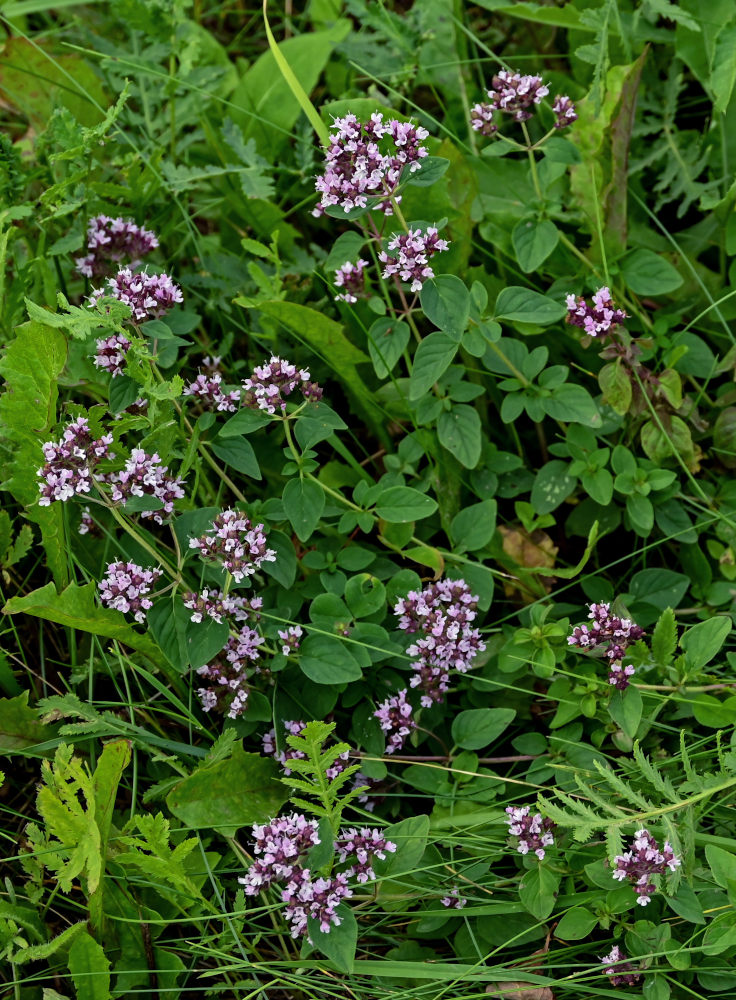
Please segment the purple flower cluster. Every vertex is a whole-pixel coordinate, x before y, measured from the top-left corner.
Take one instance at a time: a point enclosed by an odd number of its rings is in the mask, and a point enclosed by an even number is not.
[[[321,930],[326,933],[342,923],[336,911],[342,901],[351,898],[353,894],[348,885],[348,873],[339,873],[328,878],[321,877],[313,878],[309,869],[302,867],[302,861],[312,846],[320,843],[316,820],[307,820],[303,815],[294,813],[265,825],[253,827],[254,851],[256,858],[244,877],[238,879],[244,885],[246,895],[256,895],[275,883],[286,883],[281,891],[281,900],[286,904],[285,917],[295,938],[307,932],[307,922],[310,917],[318,921]]]
[[[605,655],[609,660],[609,684],[622,691],[628,687],[635,670],[631,665],[623,666],[622,660],[629,645],[643,637],[645,633],[643,629],[628,619],[612,615],[610,603],[590,604],[589,619],[593,620],[590,626],[584,625],[575,627],[567,640],[569,645],[588,650],[594,649],[602,645],[608,644]]]
[[[113,440],[112,434],[106,434],[99,438],[93,438],[87,417],[78,417],[70,422],[64,430],[61,439],[56,442],[46,442],[42,447],[44,463],[38,470],[40,496],[39,505],[48,506],[53,501],[67,501],[75,495],[90,493],[92,475],[97,465],[104,459],[111,457],[109,448]]]
[[[287,744],[285,750],[279,751],[276,744],[276,730],[272,729],[262,736],[262,750],[264,754],[272,757],[281,764],[285,775],[289,776],[292,772],[288,765],[290,761],[295,760],[305,759],[305,755],[302,751],[294,749]],[[344,751],[325,772],[328,779],[333,780],[349,766],[349,751]],[[305,721],[284,721],[283,725],[287,735],[300,736],[306,725]]]
[[[474,130],[485,136],[493,135],[499,128],[494,122],[494,113],[497,111],[511,115],[516,122],[523,122],[532,117],[534,110],[550,92],[539,76],[517,74],[502,70],[492,78],[492,88],[487,91],[489,101],[476,104],[471,111],[471,125]],[[556,117],[554,128],[561,128],[571,124],[578,118],[574,106],[567,96],[559,95],[554,99],[553,110]]]
[[[360,883],[376,878],[371,864],[374,858],[384,859],[387,852],[396,851],[396,845],[385,839],[378,831],[367,828],[341,830],[336,840],[336,848],[340,862],[344,863],[355,857],[346,870],[328,877],[314,876],[303,864],[306,855],[312,847],[320,843],[317,822],[295,812],[265,825],[255,825],[252,829],[254,862],[239,882],[244,885],[246,895],[254,896],[276,883],[286,883],[281,891],[281,901],[286,904],[285,916],[294,938],[305,934],[309,917],[317,921],[324,934],[342,923],[336,911],[341,902],[352,897],[353,893],[348,883],[355,876]]]
[[[182,291],[166,273],[157,274],[135,273],[128,267],[120,269],[114,277],[107,278],[107,287],[95,289],[91,292],[88,303],[91,308],[103,297],[112,297],[129,306],[132,314],[132,320],[136,323],[155,318],[162,318],[174,305],[183,301]]]
[[[278,636],[282,643],[282,651],[283,655],[287,656],[298,649],[300,644],[300,640],[303,633],[301,626],[298,625],[294,626],[290,626],[282,630],[278,630]]]
[[[467,899],[460,895],[459,888],[456,886],[452,886],[447,895],[441,899],[441,904],[447,908],[461,909],[467,904]]]
[[[145,569],[135,563],[119,561],[108,563],[106,576],[98,584],[101,603],[107,607],[125,613],[132,613],[136,622],[143,623],[146,617],[146,613],[152,606],[152,601],[146,596],[162,573],[160,569]]]
[[[322,398],[322,389],[311,378],[309,370],[299,368],[273,355],[265,365],[255,367],[252,376],[243,382],[244,395],[243,404],[252,408],[258,408],[274,415],[278,409],[286,413],[286,398],[298,388],[306,401],[317,401]]]
[[[99,536],[101,533],[96,523],[90,513],[89,507],[85,507],[82,511],[78,532],[81,535]]]
[[[417,658],[412,665],[414,673],[409,685],[420,689],[422,707],[429,707],[435,702],[441,702],[448,687],[449,673],[452,668],[464,673],[468,671],[476,654],[485,649],[478,630],[472,627],[476,614],[478,597],[472,594],[464,580],[442,580],[430,585],[420,592],[413,591],[397,602],[393,613],[399,617],[398,628],[410,634],[420,633],[420,637],[407,649],[408,655]]]
[[[631,963],[618,945],[614,945],[610,953],[600,959],[605,967],[603,971],[609,978],[611,987],[637,985],[641,979],[641,975],[636,966]]]
[[[74,259],[78,272],[88,278],[96,277],[107,272],[110,264],[128,260],[133,268],[145,256],[159,245],[156,235],[131,221],[120,217],[114,218],[101,214],[89,220],[87,232],[87,245],[89,252],[86,256]]]
[[[605,336],[615,327],[623,323],[628,315],[622,310],[617,308],[613,302],[609,288],[604,285],[594,293],[590,305],[583,296],[577,297],[573,294],[566,295],[567,317],[567,322],[584,330],[591,337]]]
[[[272,728],[262,736],[262,749],[263,753],[274,758],[282,767],[284,772],[287,776],[292,773],[288,766],[289,761],[297,759],[305,759],[305,754],[286,745],[286,749],[279,751],[276,744],[276,730]],[[286,734],[299,736],[307,723],[303,721],[285,721],[283,723]]]
[[[291,879],[302,857],[314,846],[320,844],[317,820],[308,820],[301,814],[293,813],[287,816],[275,819],[268,824],[255,824],[252,829],[253,845],[253,852],[256,858],[244,877],[240,877],[238,881],[245,886],[245,894],[251,896],[256,895],[275,882]]]
[[[369,262],[361,258],[354,264],[348,261],[336,270],[334,281],[335,285],[344,290],[335,297],[336,301],[343,301],[352,305],[365,295],[365,276],[364,271]]]
[[[359,830],[355,828],[342,829],[334,844],[340,862],[344,863],[350,856],[354,856],[356,860],[348,867],[347,874],[356,879],[360,884],[375,880],[376,876],[372,866],[374,858],[385,860],[387,852],[392,853],[396,852],[396,844],[386,839],[378,829],[364,827]]]
[[[201,558],[206,562],[220,563],[232,576],[236,582],[254,574],[264,562],[273,562],[277,559],[275,551],[267,547],[262,522],[254,526],[247,516],[232,509],[224,511],[215,518],[210,529],[198,538],[190,538],[189,547],[198,550]]]
[[[168,476],[168,466],[162,465],[159,455],[155,453],[149,455],[144,450],[137,448],[132,450],[122,470],[109,476],[108,480],[111,485],[111,497],[114,502],[125,502],[131,497],[151,496],[159,500],[162,504],[161,510],[140,512],[142,518],[152,518],[157,524],[163,524],[163,517],[173,513],[174,501],[185,496],[184,479]]]
[[[572,124],[578,117],[576,111],[575,106],[568,96],[558,95],[555,99],[553,105],[553,111],[556,117],[554,128],[559,129]]]
[[[657,841],[645,828],[636,832],[630,848],[623,855],[615,856],[613,878],[619,881],[627,880],[632,884],[637,895],[637,904],[644,906],[648,905],[656,887],[651,880],[652,875],[663,875],[667,869],[674,872],[682,862],[675,856],[672,846],[666,840],[660,851]]]
[[[387,734],[386,754],[392,754],[402,749],[409,735],[416,727],[416,722],[413,717],[413,708],[406,698],[407,690],[403,689],[380,704],[374,713],[374,717],[378,719],[382,731]]]
[[[315,185],[322,198],[312,214],[319,216],[330,206],[340,205],[346,213],[357,207],[366,207],[369,197],[382,199],[375,207],[388,215],[392,214],[391,199],[399,183],[402,171],[406,166],[412,172],[421,168],[420,160],[428,155],[428,150],[420,144],[430,134],[422,127],[392,119],[384,123],[382,113],[375,112],[368,122],[361,122],[353,113],[334,120],[329,146],[326,151],[324,173],[316,179]]]
[[[434,272],[429,262],[434,255],[447,250],[449,246],[448,241],[439,238],[436,227],[428,227],[424,234],[420,229],[412,230],[405,234],[394,234],[388,244],[388,251],[396,251],[394,256],[385,251],[379,252],[379,258],[385,265],[382,275],[385,279],[397,274],[403,282],[411,282],[411,291],[419,291],[426,279],[434,277]]]
[[[94,366],[106,371],[113,377],[124,374],[125,359],[127,352],[131,346],[131,342],[122,333],[116,333],[107,338],[97,339],[96,344],[96,353],[94,357]]]
[[[204,358],[205,362],[210,362],[208,371],[199,373],[196,378],[184,388],[183,395],[195,397],[205,410],[225,412],[236,412],[240,402],[240,390],[223,391],[222,382],[222,377],[216,367],[212,365],[210,358]]]
[[[196,673],[208,682],[208,686],[198,687],[197,694],[204,712],[218,711],[233,719],[237,718],[246,710],[249,693],[245,674],[239,664],[216,658],[215,660],[198,668]]]
[[[201,594],[190,592],[184,595],[183,602],[185,607],[192,611],[191,621],[195,623],[201,623],[206,616],[219,623],[228,618],[232,618],[237,622],[252,620],[258,620],[263,601],[262,597],[254,597],[250,599],[236,595],[224,595],[217,589],[209,590],[204,588]]]
[[[540,813],[531,814],[531,807],[527,805],[520,807],[509,806],[505,809],[507,816],[506,821],[509,825],[509,831],[511,835],[518,838],[517,851],[524,856],[531,851],[541,860],[545,857],[545,848],[554,845],[553,831],[555,826],[552,820],[542,817]]]

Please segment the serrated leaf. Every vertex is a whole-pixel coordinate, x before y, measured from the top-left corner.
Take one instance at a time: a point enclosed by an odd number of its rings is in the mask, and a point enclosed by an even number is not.
[[[652,633],[651,646],[652,654],[656,663],[661,666],[667,666],[672,662],[677,644],[677,631],[675,615],[671,608],[666,608],[660,616]]]

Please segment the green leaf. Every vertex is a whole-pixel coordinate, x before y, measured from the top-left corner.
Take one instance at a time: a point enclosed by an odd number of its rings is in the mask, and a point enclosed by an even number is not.
[[[544,920],[551,914],[554,909],[560,881],[560,876],[552,872],[543,864],[539,863],[532,869],[524,872],[519,887],[519,898],[528,911],[539,920]]]
[[[441,413],[438,420],[437,429],[439,441],[465,468],[472,469],[476,467],[480,459],[482,447],[482,438],[480,417],[476,409],[468,405],[453,405],[450,411]]]
[[[311,633],[300,645],[299,666],[303,673],[317,684],[341,684],[360,679],[362,675],[361,667],[352,653],[348,644],[335,637]]]
[[[56,422],[56,404],[58,396],[58,379],[66,364],[67,346],[63,334],[49,326],[33,321],[17,328],[15,338],[8,344],[0,364],[0,374],[5,380],[4,390],[0,395],[0,424],[3,438],[11,445],[12,455],[3,459],[3,489],[8,490],[21,505],[28,508],[26,516],[40,527],[48,564],[58,585],[63,586],[69,580],[64,535],[63,506],[59,502],[43,508],[36,505],[39,496],[37,470],[42,463],[41,445],[50,438],[52,429]]]
[[[643,707],[642,696],[636,687],[630,686],[624,691],[614,690],[611,696],[608,708],[611,718],[631,740],[635,737],[642,717]]]
[[[358,932],[358,926],[354,913],[348,904],[341,903],[335,911],[341,923],[336,926],[332,926],[328,932],[321,931],[319,921],[309,916],[307,923],[308,933],[313,945],[326,956],[335,966],[340,973],[349,974],[353,971]]]
[[[598,924],[598,918],[586,908],[581,906],[574,906],[564,914],[557,925],[556,936],[564,941],[580,940],[587,937]]]
[[[213,618],[205,617],[203,621],[198,623],[189,621],[186,627],[186,646],[189,663],[195,670],[209,662],[225,647],[229,634],[229,627],[226,621],[218,623]]]
[[[455,550],[459,553],[481,549],[489,543],[496,529],[497,505],[496,500],[489,499],[463,507],[451,522],[451,537],[454,543]]]
[[[455,340],[459,339],[468,322],[470,307],[470,293],[461,279],[453,275],[441,275],[424,282],[420,294],[421,306],[427,318],[442,332],[450,334]]]
[[[544,465],[536,475],[532,489],[530,499],[536,513],[541,515],[550,513],[556,509],[572,494],[576,484],[576,479],[568,474],[569,463],[559,460],[552,460]]]
[[[391,486],[382,491],[376,502],[376,512],[379,517],[392,523],[405,523],[425,518],[434,513],[437,508],[437,504],[435,500],[411,487],[401,486]]]
[[[268,544],[276,553],[276,562],[267,562],[263,564],[263,570],[283,587],[289,589],[293,584],[296,576],[297,562],[294,546],[290,538],[283,532],[276,530],[271,530],[268,535]]]
[[[683,574],[664,568],[652,568],[637,572],[632,578],[630,585],[631,594],[638,601],[652,605],[661,611],[668,607],[677,608],[681,599],[687,591],[690,584],[688,577]]]
[[[736,855],[715,845],[708,844],[705,848],[706,857],[715,881],[721,886],[726,889],[736,886]]]
[[[308,540],[317,526],[324,510],[325,502],[325,493],[321,486],[313,480],[295,478],[288,481],[284,488],[282,498],[285,513],[299,538],[303,543]]]
[[[736,79],[736,24],[731,23],[724,26],[717,34],[712,60],[712,69],[709,84],[714,97],[713,113],[718,114],[725,112],[731,100]]]
[[[217,436],[218,440],[249,434],[271,423],[271,419],[264,411],[243,407],[229,418],[220,430]],[[112,381],[118,382],[118,378]]]
[[[681,275],[666,259],[647,249],[637,249],[628,254],[623,260],[621,264],[622,275],[631,291],[638,295],[660,295],[669,293],[680,287],[683,282]]]
[[[110,963],[102,946],[86,931],[76,936],[69,950],[68,966],[76,992],[77,1000],[110,1000]]]
[[[496,740],[512,722],[516,715],[516,710],[508,708],[481,708],[462,711],[455,716],[452,725],[452,736],[454,743],[464,749],[473,750],[484,748]]]
[[[555,249],[559,241],[559,232],[554,223],[549,220],[538,221],[522,220],[514,228],[511,235],[513,247],[522,270],[526,273],[536,271]]]
[[[330,438],[335,431],[347,429],[347,425],[338,414],[321,400],[310,405],[299,417],[296,423],[295,436],[303,451],[313,448],[315,444]]]
[[[537,325],[548,325],[562,319],[566,312],[566,306],[562,302],[521,286],[508,286],[499,293],[495,305],[495,319]]]
[[[410,337],[410,330],[407,324],[402,321],[387,317],[382,317],[374,322],[370,328],[367,335],[369,352],[376,374],[380,378],[385,378],[392,371],[408,344]]]
[[[339,235],[333,244],[324,265],[325,271],[335,271],[346,263],[355,263],[361,255],[361,251],[366,241],[366,237],[360,233],[350,230]]]
[[[379,879],[410,872],[417,868],[426,848],[430,827],[430,817],[425,814],[410,817],[398,823],[388,826],[382,831],[386,839],[396,844],[397,849],[395,853],[387,854],[385,860],[375,859],[374,868]]]
[[[444,157],[434,156],[428,156],[419,161],[420,166],[419,170],[409,173],[406,179],[406,184],[410,186],[426,187],[430,186],[440,179],[447,171],[450,165],[450,161]]]
[[[603,366],[599,372],[598,379],[603,396],[603,401],[610,406],[618,414],[625,415],[631,406],[633,390],[630,377],[621,364],[620,359]]]
[[[671,663],[676,649],[677,637],[676,619],[672,608],[666,608],[660,616],[652,633],[651,646],[652,654],[657,664],[665,667]]]
[[[174,593],[157,601],[147,614],[147,622],[152,635],[167,658],[178,671],[183,672],[188,670],[190,665],[187,642],[187,632],[190,624],[191,612],[185,608],[178,594]],[[272,545],[272,533],[269,533],[269,545]]]
[[[350,30],[349,21],[340,18],[329,29],[301,34],[281,42],[277,47],[278,62],[272,50],[264,52],[246,71],[230,98],[230,115],[243,130],[243,139],[254,138],[260,153],[271,158],[286,142],[302,111],[300,99],[313,90],[334,48]],[[284,64],[296,80],[303,95],[295,94],[291,84],[284,78],[279,63]]]
[[[626,504],[626,511],[635,532],[642,537],[647,537],[652,531],[654,524],[654,509],[651,501],[648,497],[637,494],[632,494],[627,497]]]
[[[661,414],[661,421],[650,420],[645,423],[641,430],[641,441],[643,449],[647,457],[658,464],[674,460],[677,454],[690,466],[694,458],[694,447],[690,430],[687,424],[679,416],[668,414]]]
[[[230,758],[210,765],[206,763],[176,785],[169,793],[166,800],[168,809],[190,829],[216,829],[225,835],[234,835],[237,830],[253,823],[262,823],[276,815],[289,796],[288,791],[279,779],[279,768],[274,760],[255,753],[246,753],[239,744]]]
[[[723,615],[716,615],[687,629],[683,634],[680,641],[680,645],[685,654],[687,666],[691,669],[699,670],[711,661],[718,653],[732,630],[732,622],[730,617]]]
[[[409,385],[409,399],[414,401],[422,398],[445,372],[451,363],[458,349],[458,342],[444,331],[430,334],[421,341],[414,355]]]
[[[602,425],[602,419],[596,403],[584,387],[578,384],[564,383],[556,389],[551,397],[542,400],[544,408],[549,416],[554,419],[569,422],[577,422],[596,429]]]
[[[0,755],[11,755],[15,752],[29,748],[46,740],[50,734],[49,728],[40,722],[38,710],[28,707],[29,692],[27,690],[15,697],[0,699]]]
[[[350,610],[355,618],[365,618],[384,607],[386,598],[386,588],[377,578],[368,573],[363,573],[348,580],[345,589],[345,599]]]
[[[54,954],[59,950],[68,947],[81,933],[86,933],[87,924],[85,920],[68,927],[55,937],[51,941],[21,949],[13,957],[13,961],[17,966],[28,962],[44,960]]]
[[[105,638],[114,639],[139,652],[156,665],[161,664],[163,657],[157,645],[145,634],[140,633],[127,623],[122,613],[96,604],[96,586],[93,582],[83,585],[71,584],[58,595],[53,584],[49,584],[26,595],[11,598],[2,610],[6,614],[26,614],[67,626]]]
[[[210,445],[212,452],[227,465],[252,478],[258,480],[262,478],[258,462],[253,447],[245,437],[238,437],[228,436],[222,439],[218,436]]]

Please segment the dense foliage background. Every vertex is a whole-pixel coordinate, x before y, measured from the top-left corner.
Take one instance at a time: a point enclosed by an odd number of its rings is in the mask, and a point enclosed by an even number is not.
[[[321,0],[285,5],[169,0],[78,3],[7,0],[0,66],[1,583],[0,726],[3,886],[0,892],[0,972],[7,997],[50,1000],[67,997],[414,998],[732,997],[736,995],[736,769],[733,628],[736,574],[736,302],[730,289],[736,253],[736,9],[730,0],[542,0]],[[366,205],[320,204],[327,146],[349,166],[352,116],[379,132]],[[298,868],[262,890],[259,825],[280,816],[272,835],[303,823]],[[499,71],[542,78],[519,91],[521,115],[487,106],[505,87]],[[310,904],[332,892],[321,927]],[[113,240],[102,216],[129,221]]]

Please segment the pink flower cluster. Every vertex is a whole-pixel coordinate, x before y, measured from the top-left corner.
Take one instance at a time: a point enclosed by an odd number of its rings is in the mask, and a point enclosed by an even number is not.
[[[88,304],[91,309],[102,297],[112,297],[131,307],[132,321],[136,323],[164,316],[175,304],[183,302],[182,291],[166,273],[157,274],[137,273],[127,267],[119,270],[115,276],[107,279],[107,286],[92,290]]]
[[[567,322],[584,330],[586,334],[595,337],[607,335],[615,327],[623,323],[627,317],[626,313],[614,305],[609,288],[604,285],[593,294],[591,305],[582,296],[577,297],[573,294],[566,295],[567,317]]]
[[[609,684],[622,691],[628,687],[635,670],[631,665],[623,666],[622,660],[629,645],[643,637],[645,633],[643,629],[627,618],[621,618],[611,614],[610,603],[590,604],[589,618],[592,622],[591,626],[583,625],[575,627],[567,640],[569,645],[586,650],[592,650],[602,645],[608,644],[605,655],[609,660]]]
[[[375,880],[376,876],[373,867],[373,859],[385,860],[387,852],[392,853],[396,852],[396,844],[386,839],[378,829],[364,827],[359,830],[355,828],[342,829],[334,844],[340,862],[345,863],[349,856],[354,856],[356,860],[351,864],[347,871],[348,875],[355,878],[360,884]]]
[[[264,562],[273,562],[277,559],[275,551],[267,547],[263,523],[253,525],[247,516],[232,509],[228,509],[216,516],[210,529],[198,538],[190,538],[189,547],[198,550],[200,557],[206,562],[220,563],[232,576],[236,582],[254,574]]]
[[[385,251],[379,252],[379,258],[385,265],[382,275],[385,279],[397,274],[403,282],[411,282],[411,291],[419,291],[426,279],[434,277],[434,272],[429,262],[435,254],[445,251],[450,247],[448,241],[439,238],[436,227],[428,227],[424,234],[420,229],[412,230],[405,234],[394,234],[388,244],[388,251],[396,251],[394,256]]]
[[[242,596],[230,594],[225,595],[216,589],[210,590],[204,588],[200,595],[191,591],[184,595],[183,603],[186,608],[192,611],[191,621],[195,623],[201,623],[206,616],[219,623],[228,618],[240,622],[259,619],[259,614],[263,601],[262,597],[255,597],[248,599]]]
[[[345,863],[353,855],[355,860],[346,870],[328,877],[314,877],[309,869],[302,866],[306,855],[312,847],[320,843],[317,822],[295,813],[263,825],[256,824],[252,829],[254,862],[239,882],[244,885],[246,895],[252,896],[277,883],[286,883],[281,891],[281,901],[286,904],[285,916],[294,938],[306,934],[309,918],[316,920],[322,932],[329,933],[332,927],[341,923],[337,910],[341,902],[352,897],[353,893],[348,883],[352,876],[363,882],[376,878],[371,864],[374,858],[385,858],[387,852],[396,851],[396,845],[387,840],[377,831],[366,828],[341,830],[337,838],[336,847],[340,862]]]
[[[380,704],[374,713],[374,717],[379,721],[382,731],[387,735],[386,754],[392,754],[402,749],[409,735],[416,727],[416,722],[413,717],[413,710],[411,705],[407,700],[407,690],[403,689]]]
[[[648,905],[656,887],[651,880],[652,875],[663,875],[667,870],[674,871],[680,866],[681,862],[675,855],[672,846],[666,840],[661,851],[656,840],[645,828],[636,832],[630,848],[623,855],[615,856],[612,877],[618,881],[628,881],[632,884],[637,895],[637,904],[644,906]]]
[[[329,146],[326,151],[324,173],[316,179],[315,185],[322,198],[312,214],[319,216],[330,206],[340,205],[346,213],[357,207],[367,207],[369,197],[382,199],[374,207],[388,215],[392,214],[391,198],[398,187],[402,171],[406,166],[412,172],[421,168],[420,160],[428,155],[427,149],[420,143],[430,135],[426,130],[409,122],[404,123],[394,119],[384,122],[382,113],[375,112],[368,122],[361,122],[353,113],[334,120]]]
[[[84,276],[91,278],[104,274],[109,268],[110,263],[127,259],[133,267],[140,263],[140,259],[158,247],[159,243],[155,234],[131,221],[118,217],[114,218],[101,214],[89,220],[87,232],[87,245],[89,252],[86,256],[74,259],[78,272]]]
[[[133,449],[122,470],[111,474],[108,478],[111,488],[111,497],[114,502],[124,502],[133,497],[151,496],[159,500],[163,506],[160,510],[140,512],[142,518],[152,518],[157,524],[162,524],[164,517],[173,513],[174,501],[185,496],[184,479],[168,476],[168,466],[162,465],[159,455],[155,453],[150,455],[140,448]]]
[[[420,689],[422,707],[429,707],[435,702],[442,702],[448,687],[450,669],[455,669],[462,673],[469,671],[476,654],[486,648],[478,630],[471,626],[475,619],[478,598],[472,594],[464,580],[442,580],[430,585],[420,592],[413,591],[397,602],[393,613],[399,617],[398,628],[410,634],[421,635],[407,650],[408,655],[417,658],[412,665],[414,673],[409,685]]]
[[[195,397],[206,411],[235,412],[240,404],[240,390],[224,391],[222,385],[222,376],[210,358],[204,358],[208,366],[204,373],[200,372],[195,379],[184,388],[183,395]],[[215,358],[216,363],[221,359]]]
[[[311,378],[309,370],[299,368],[273,355],[265,365],[255,367],[252,376],[242,382],[245,393],[243,400],[244,405],[263,410],[273,415],[277,410],[286,411],[286,398],[298,388],[306,401],[317,401],[322,398],[322,389]]]
[[[135,563],[119,561],[108,563],[106,576],[98,584],[101,603],[107,607],[125,613],[132,613],[136,622],[143,623],[146,617],[146,613],[152,606],[152,601],[146,596],[162,573],[159,569],[145,569]]]
[[[506,808],[507,817],[506,821],[509,825],[509,831],[511,835],[518,838],[517,851],[524,856],[531,851],[541,860],[545,857],[545,848],[554,845],[553,831],[556,826],[549,818],[542,818],[541,813],[531,814],[531,807],[527,805],[522,807],[510,806]]]
[[[336,301],[343,301],[352,305],[365,295],[365,269],[369,266],[367,261],[361,258],[354,264],[348,261],[336,270],[334,281],[335,285],[344,290],[335,297]]]
[[[456,886],[452,886],[447,895],[441,899],[441,904],[447,908],[461,909],[467,904],[467,899],[460,895],[459,888]]]
[[[94,357],[94,366],[106,371],[113,377],[124,374],[125,359],[127,352],[131,346],[131,342],[122,333],[116,333],[107,338],[97,339],[96,344],[96,353]]]
[[[621,986],[635,986],[641,979],[641,974],[636,966],[630,962],[625,954],[618,945],[614,945],[610,953],[600,959],[604,967],[603,972],[609,977],[610,985],[614,987]]]
[[[549,89],[539,76],[522,74],[501,70],[492,78],[492,86],[487,93],[489,102],[478,103],[471,109],[471,127],[486,137],[497,131],[498,127],[494,122],[494,113],[497,111],[511,115],[516,122],[524,122],[533,116],[533,110],[549,93]],[[556,117],[554,128],[561,128],[573,123],[577,118],[574,106],[568,96],[558,95],[552,107]]]
[[[109,449],[113,439],[112,434],[105,434],[99,438],[93,438],[87,417],[78,417],[70,422],[64,430],[61,439],[56,442],[47,442],[42,446],[44,463],[37,471],[39,478],[40,506],[48,506],[54,501],[66,501],[77,495],[89,493],[91,488],[91,477],[97,466],[102,460],[111,457]]]
[[[305,759],[305,755],[301,750],[297,750],[286,744],[284,750],[279,751],[276,744],[276,733],[273,728],[262,736],[262,749],[264,754],[272,757],[281,764],[285,775],[289,776],[292,772],[288,765],[290,761],[295,760]],[[349,750],[342,753],[326,771],[326,776],[332,781],[349,766]],[[306,724],[304,721],[288,721],[284,720],[283,724],[286,735],[300,736]]]

